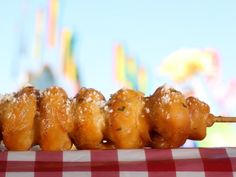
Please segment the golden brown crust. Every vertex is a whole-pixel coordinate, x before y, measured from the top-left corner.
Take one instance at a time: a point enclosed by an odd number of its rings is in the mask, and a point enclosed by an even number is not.
[[[72,124],[70,106],[69,107],[70,102],[68,100],[66,92],[61,88],[57,87],[51,87],[42,92],[42,93],[39,100],[39,111],[40,113],[38,117],[39,129],[39,144],[43,150],[57,151],[58,150],[67,150],[71,149],[72,143],[68,135],[68,132],[71,131],[73,123]]]
[[[74,141],[75,144],[78,149],[103,149],[106,147],[105,146],[102,142],[104,138],[103,136],[105,127],[105,123],[103,107],[105,102],[105,99],[103,95],[99,92],[93,89],[90,89],[82,88],[73,100],[73,106],[74,124],[74,128],[70,134],[70,135]]]
[[[154,132],[151,133],[152,138],[153,142],[152,146],[156,148],[173,148],[178,147],[184,144],[190,132],[190,125],[189,114],[185,98],[181,93],[171,88],[165,87],[167,86],[162,86],[157,89],[153,95],[147,98],[148,106],[150,108],[150,112],[149,116],[151,128]]]
[[[37,103],[37,96],[36,92],[38,92],[32,87],[26,87],[24,88],[14,95],[8,96],[8,98],[4,101],[3,102],[4,108],[2,108],[2,119],[1,117],[2,130],[3,140],[6,147],[10,150],[26,150],[30,149],[34,142],[35,127],[35,119]]]
[[[122,89],[115,93],[110,99],[105,107],[107,122],[107,137],[114,143],[116,148],[141,148],[147,145],[149,140],[150,140],[149,135],[149,128],[147,120],[144,113],[143,114],[145,104],[142,92],[139,92],[128,89]]]
[[[124,148],[142,148],[148,146],[154,148],[176,148],[184,144],[187,139],[202,140],[206,135],[206,127],[211,126],[214,122],[214,115],[210,114],[210,109],[208,105],[193,97],[185,99],[182,93],[172,88],[165,86],[161,86],[156,90],[154,94],[145,98],[143,93],[129,89],[120,89],[106,102],[104,97],[99,91],[92,89],[82,88],[73,99],[69,99],[65,91],[59,87],[51,87],[40,93],[33,87],[25,87],[15,94],[6,95],[0,99],[0,140],[3,139],[5,146],[10,150],[28,150],[34,145],[40,145],[42,150],[56,151],[61,150],[71,150],[73,142],[77,149],[101,149]]]
[[[3,114],[3,110],[5,106],[4,102],[6,101],[3,100],[3,96],[1,94],[0,96],[0,143],[2,140],[2,124]]]
[[[205,138],[206,134],[207,121],[210,111],[210,110],[209,106],[205,103],[196,98],[192,97],[189,97],[186,99],[189,111],[189,115],[191,124],[191,130],[188,138],[194,140],[201,140]]]

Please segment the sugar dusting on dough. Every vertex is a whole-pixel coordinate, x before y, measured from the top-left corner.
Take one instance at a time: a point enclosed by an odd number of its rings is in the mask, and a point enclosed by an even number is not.
[[[0,95],[0,103],[7,101],[13,101],[14,99],[14,94],[12,93],[10,94],[8,94]]]
[[[69,115],[70,113],[71,108],[70,110],[71,107],[71,102],[68,98],[66,101],[66,105],[65,103],[66,107],[66,114]]]
[[[167,94],[166,94],[161,97],[161,101],[165,104],[168,104],[170,100],[170,96]]]
[[[145,106],[145,110],[147,114],[150,113],[150,109],[146,107]]]

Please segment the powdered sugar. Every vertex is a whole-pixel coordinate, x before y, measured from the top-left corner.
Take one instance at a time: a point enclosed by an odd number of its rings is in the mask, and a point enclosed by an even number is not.
[[[168,104],[170,100],[170,96],[167,94],[165,94],[165,95],[161,97],[161,101],[165,104]]]

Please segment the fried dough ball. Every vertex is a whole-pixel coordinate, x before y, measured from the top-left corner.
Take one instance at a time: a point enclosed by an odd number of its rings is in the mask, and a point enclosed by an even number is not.
[[[0,132],[0,144],[2,140],[2,133]],[[2,131],[0,126],[0,131]],[[1,125],[0,125],[1,126]]]
[[[2,120],[3,114],[4,104],[5,100],[3,95],[0,95],[0,143],[2,139]]]
[[[32,87],[25,87],[17,93],[13,95],[5,95],[5,99],[2,103],[1,119],[2,129],[3,140],[5,145],[8,150],[29,150],[34,143],[35,139],[35,118],[37,106],[37,91]]]
[[[211,113],[210,115],[210,107],[205,103],[194,97],[188,97],[186,100],[188,107],[189,111],[189,115],[191,124],[191,130],[188,138],[194,140],[201,140],[205,138],[206,134],[206,128],[210,126],[214,123],[214,117]]]
[[[71,105],[66,93],[62,88],[56,87],[50,87],[41,93],[39,101],[39,111],[40,113],[37,120],[39,125],[38,129],[39,135],[39,144],[42,150],[56,151],[61,150],[71,150],[72,143],[68,134],[72,130],[73,126],[71,111]]]
[[[150,107],[150,112],[149,116],[151,129],[153,130],[151,133],[152,143],[153,148],[175,148],[180,146],[184,144],[189,135],[190,131],[190,125],[189,114],[185,98],[181,93],[172,88],[168,88],[165,84],[164,86],[158,88],[153,95],[147,98],[147,102],[149,109]]]
[[[105,99],[103,95],[99,92],[98,91],[93,89],[81,88],[79,92],[75,97],[73,101],[74,126],[74,128],[70,135],[74,141],[75,146],[76,145],[77,149],[103,149],[107,147],[103,144],[103,136],[105,128],[105,123],[103,107],[105,103]]]
[[[2,122],[4,118],[3,119],[4,113],[6,111],[3,111],[7,109],[6,108],[7,102],[8,102],[13,99],[13,95],[8,94],[4,95],[0,95],[0,143],[3,137],[2,136],[2,130],[3,132],[2,127]]]
[[[107,131],[106,129],[107,136],[115,145],[116,148],[141,148],[150,142],[149,131],[149,125],[144,113],[145,109],[145,104],[144,100],[143,93],[136,91],[128,89],[120,89],[117,93],[113,94],[107,104],[104,108],[106,112],[107,124]]]

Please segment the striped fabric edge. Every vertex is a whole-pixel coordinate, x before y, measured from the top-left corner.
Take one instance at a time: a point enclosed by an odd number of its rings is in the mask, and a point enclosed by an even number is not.
[[[108,176],[127,176],[127,174],[135,174],[140,177],[147,176],[149,177],[162,175],[175,176],[188,176],[191,172],[192,176],[197,175],[210,177],[219,175],[224,173],[226,176],[235,176],[236,168],[236,148],[231,147],[227,148],[190,148],[168,149],[134,149],[126,150],[122,149],[114,150],[88,150],[70,151],[58,152],[32,151],[20,152],[8,151],[0,152],[0,177],[10,176],[14,176],[15,172],[21,174],[26,173],[25,175],[31,176],[32,174],[37,177],[46,176],[72,176],[78,174],[81,176],[88,175],[95,177],[104,176],[105,173]]]

